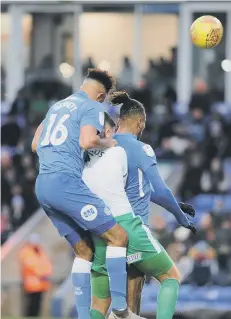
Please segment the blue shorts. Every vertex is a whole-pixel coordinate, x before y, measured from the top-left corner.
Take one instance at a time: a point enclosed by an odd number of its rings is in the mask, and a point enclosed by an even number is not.
[[[71,244],[77,243],[83,237],[83,233],[87,230],[97,235],[101,234],[113,227],[116,223],[109,209],[106,207],[104,202],[91,192],[82,179],[63,173],[54,173],[52,174],[42,174],[37,177],[35,189],[38,200],[41,206],[61,235],[71,239]]]

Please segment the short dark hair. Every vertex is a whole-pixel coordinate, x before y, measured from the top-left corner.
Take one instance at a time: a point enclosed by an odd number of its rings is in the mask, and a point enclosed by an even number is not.
[[[92,69],[88,69],[87,79],[91,79],[96,81],[100,83],[104,86],[107,93],[112,89],[114,89],[116,84],[116,82],[115,78],[106,71],[100,70],[102,69],[93,68]]]
[[[109,114],[110,113],[104,112],[105,116],[105,124],[109,124],[112,128],[116,127],[116,124],[112,118]]]
[[[121,108],[120,109],[120,117],[121,119],[132,116],[138,114],[145,116],[145,109],[142,103],[134,99],[131,99],[126,91],[118,91],[112,93],[109,98],[110,102],[114,105],[117,105],[122,104]]]

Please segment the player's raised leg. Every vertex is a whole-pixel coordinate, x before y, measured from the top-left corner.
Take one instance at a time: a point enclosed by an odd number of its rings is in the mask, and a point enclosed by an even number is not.
[[[103,238],[107,246],[106,251],[106,264],[110,280],[110,290],[112,302],[112,308],[117,315],[118,318],[130,318],[128,314],[126,299],[126,284],[127,280],[126,265],[126,257],[127,235],[126,231],[119,225],[115,221],[110,212],[105,208],[104,203],[96,198],[93,194],[89,193],[88,199],[94,205],[84,205],[80,212],[81,219],[76,217],[80,225],[94,234]],[[92,254],[91,245],[87,239],[82,236],[84,239],[79,239],[75,231],[74,232],[66,236],[66,238],[72,245],[75,251],[76,257],[73,264],[72,273],[72,283],[75,290],[77,311],[78,311],[79,318],[87,318],[86,315],[90,316],[90,278]],[[90,319],[95,319],[92,315]]]
[[[158,295],[157,304],[157,319],[172,319],[174,314],[177,300],[180,280],[180,274],[177,268],[174,263],[165,250],[160,244],[154,236],[152,236],[148,229],[145,226],[144,231],[140,230],[139,237],[139,243],[134,237],[134,243],[137,242],[136,246],[135,246],[137,250],[141,251],[144,246],[147,250],[142,252],[142,260],[133,265],[140,271],[152,277],[157,279],[160,283],[160,287]],[[168,300],[168,305],[166,308],[166,300]]]
[[[109,278],[105,261],[106,257],[106,249],[107,249],[105,241],[100,238],[96,236],[92,237],[95,249],[93,265],[91,275],[92,294],[91,319],[105,319],[109,309],[111,302],[111,294],[109,284]],[[142,276],[139,271],[132,266],[128,268],[128,288],[135,286],[140,286],[142,280]],[[134,303],[132,300],[132,295],[129,297],[128,295],[128,306],[130,310],[128,310],[125,318],[131,318],[138,319],[142,318],[134,313],[138,309],[134,304],[137,300],[139,304],[139,296]],[[113,319],[118,318],[115,312],[112,312],[110,316]],[[139,277],[139,281],[135,282],[135,277]]]

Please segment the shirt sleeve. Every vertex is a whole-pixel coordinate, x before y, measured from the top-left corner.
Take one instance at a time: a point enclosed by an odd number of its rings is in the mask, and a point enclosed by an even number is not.
[[[147,169],[145,173],[154,191],[152,191],[151,196],[151,198],[150,198],[152,202],[159,205],[167,210],[175,216],[179,224],[185,226],[183,227],[187,227],[189,226],[189,222],[187,217],[181,209],[171,191],[161,177],[158,170],[156,165],[151,167]]]
[[[86,106],[85,107],[86,109],[83,115],[82,116],[80,123],[80,127],[82,127],[88,125],[93,126],[98,131],[101,133],[103,129],[104,125],[104,110],[102,106],[97,102],[87,102]]]
[[[150,166],[158,164],[157,163],[156,157],[154,151],[150,145],[142,143],[140,147],[139,153],[140,155],[140,161],[139,165],[142,171],[145,172]]]

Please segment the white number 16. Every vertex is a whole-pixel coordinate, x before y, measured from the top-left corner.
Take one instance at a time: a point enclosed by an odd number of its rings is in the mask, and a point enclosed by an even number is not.
[[[52,132],[51,131],[57,116],[57,114],[52,114],[49,119],[49,124],[44,138],[42,142],[41,143],[42,146],[46,146],[50,144],[55,145],[53,146],[58,146],[65,142],[65,141],[68,136],[68,132],[67,128],[64,124],[64,123],[70,116],[70,114],[67,114],[63,115],[55,126]],[[59,138],[58,136],[59,134]]]

